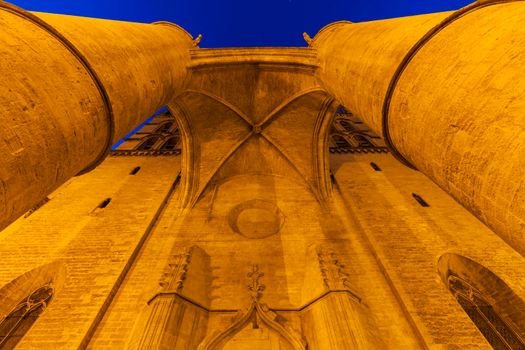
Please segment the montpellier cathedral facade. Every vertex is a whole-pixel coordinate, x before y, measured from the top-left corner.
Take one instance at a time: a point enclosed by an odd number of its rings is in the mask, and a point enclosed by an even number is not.
[[[278,350],[424,349],[433,350],[478,349],[525,349],[525,5],[524,1],[482,0],[456,11],[360,23],[343,21],[329,24],[313,37],[304,34],[307,47],[202,49],[197,39],[172,22],[145,24],[29,12],[0,0],[0,314],[0,349],[119,349]]]

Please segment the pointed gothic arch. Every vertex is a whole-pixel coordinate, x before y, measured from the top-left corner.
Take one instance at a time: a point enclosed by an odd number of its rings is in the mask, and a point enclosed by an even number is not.
[[[255,123],[238,108],[221,97],[205,91],[187,90],[176,96],[169,108],[180,130],[182,145],[182,157],[181,164],[183,184],[181,193],[184,193],[182,201],[184,207],[190,207],[194,205],[211,182],[214,176],[231,157],[234,153],[256,134],[272,145],[291,166],[296,167],[296,163],[290,156],[265,130],[272,123],[292,104],[303,98],[315,100],[319,103],[316,117],[312,142],[312,169],[307,172],[297,170],[319,201],[323,201],[331,195],[331,184],[329,174],[329,129],[335,117],[337,103],[327,92],[317,86],[308,89],[302,90],[288,97],[267,114]],[[216,104],[227,111],[238,120],[242,120],[247,127],[252,128],[251,134],[247,129],[246,136],[234,145],[226,152],[220,162],[214,167],[209,176],[199,178],[200,168],[198,164],[199,146],[191,126],[192,113],[200,113],[195,105],[212,102]],[[311,171],[317,175],[310,179],[307,175]]]
[[[3,317],[0,321],[0,349],[13,349],[31,327],[45,309],[51,300],[54,293],[54,290],[52,284],[46,284],[33,291],[16,305],[10,313]]]
[[[64,282],[65,274],[65,266],[59,260],[51,263],[38,267],[23,274],[0,288],[0,350],[13,349],[22,339],[32,327],[48,306],[53,297],[62,286]]]
[[[254,301],[246,312],[241,316],[229,327],[223,331],[212,335],[208,337],[198,346],[197,350],[219,350],[225,348],[230,340],[231,340],[246,327],[252,322],[255,328],[263,325],[268,328],[270,332],[275,332],[284,346],[286,350],[307,350],[308,347],[305,341],[271,318],[258,302]]]
[[[174,135],[176,136],[169,137],[162,145],[160,149],[161,150],[165,151],[168,150],[174,150],[179,142],[179,137],[178,135]]]
[[[367,148],[373,148],[374,146],[367,136],[360,134],[354,134],[353,137],[358,146],[358,147]]]
[[[331,136],[334,143],[338,148],[351,148],[352,146],[345,137],[339,134],[334,134]]]
[[[339,123],[343,129],[347,132],[355,132],[356,130],[354,126],[349,122],[345,120],[340,120]]]
[[[461,255],[448,252],[440,257],[438,263],[438,270],[442,280],[462,308],[493,348],[501,350],[525,349],[525,301],[518,296],[503,280],[487,268],[471,259]]]
[[[172,122],[168,121],[170,122],[165,122],[160,125],[156,130],[155,132],[158,133],[167,133],[171,129],[174,124],[174,122]]]
[[[153,148],[159,139],[161,137],[154,135],[156,136],[151,136],[146,138],[137,148],[137,150],[144,151],[153,149]]]

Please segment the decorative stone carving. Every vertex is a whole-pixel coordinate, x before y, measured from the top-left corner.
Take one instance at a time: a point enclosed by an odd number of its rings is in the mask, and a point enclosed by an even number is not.
[[[273,202],[258,199],[254,199],[240,203],[232,208],[228,216],[228,222],[232,230],[248,238],[257,239],[266,238],[279,232],[284,222],[284,216],[278,207]]]
[[[308,46],[310,47],[313,40],[308,34],[309,33],[303,32],[303,37]]]
[[[209,257],[206,252],[197,246],[193,246],[184,249],[178,254],[171,256],[159,283],[160,291],[149,301],[142,318],[135,328],[135,335],[128,344],[127,349],[163,349],[167,348],[174,349],[194,349],[206,334],[209,310],[207,309],[209,289]],[[185,328],[186,323],[193,325],[189,329]]]
[[[258,302],[261,297],[262,297],[262,293],[265,289],[265,285],[260,284],[259,279],[265,275],[259,271],[258,265],[253,265],[252,270],[252,271],[247,274],[247,277],[251,279],[251,281],[248,285],[249,294],[254,302]]]
[[[266,329],[269,335],[265,340],[265,344],[276,344],[280,349],[301,350],[307,350],[307,344],[300,334],[284,324],[284,318],[272,311],[265,305],[260,303],[265,286],[260,283],[260,278],[265,275],[259,271],[258,265],[254,265],[251,272],[246,275],[250,280],[248,287],[248,291],[252,299],[250,307],[243,313],[234,318],[233,324],[225,330],[221,332],[216,332],[208,337],[199,345],[198,350],[231,349],[236,345],[229,344],[232,340],[237,344],[244,344],[243,339],[246,345],[255,346],[256,336],[252,330]],[[242,333],[246,333],[245,338],[242,336],[237,336]],[[253,328],[249,329],[251,323]],[[259,333],[262,331],[256,331],[255,333]]]
[[[188,269],[188,265],[190,264],[193,251],[195,247],[189,247],[184,250],[182,254],[173,255],[169,260],[168,265],[165,270],[159,284],[163,292],[181,292],[185,281]]]
[[[311,245],[307,253],[307,262],[305,266],[305,282],[303,286],[303,305],[300,309],[303,335],[308,341],[309,349],[316,350],[363,349],[383,349],[388,348],[377,335],[375,331],[375,323],[369,309],[360,296],[354,289],[351,282],[352,274],[346,269],[341,256],[335,251],[331,249],[332,245]]]
[[[361,300],[353,290],[349,281],[349,274],[344,270],[345,265],[342,264],[340,260],[334,252],[325,250],[321,248],[317,248],[317,255],[324,284],[329,290],[349,290],[360,302]]]
[[[192,45],[194,46],[192,47],[198,47],[199,44],[202,39],[202,34],[199,34],[195,40],[194,40]]]

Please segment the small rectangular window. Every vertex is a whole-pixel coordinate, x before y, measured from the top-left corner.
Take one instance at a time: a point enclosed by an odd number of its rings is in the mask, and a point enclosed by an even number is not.
[[[415,193],[412,193],[413,198],[423,207],[428,207],[430,206],[422,197]]]
[[[44,198],[44,199],[39,202],[24,215],[24,218],[26,218],[28,217],[43,206],[45,204],[51,200],[47,197]]]
[[[376,171],[382,171],[381,169],[376,163],[372,162],[370,164],[372,168]]]
[[[107,205],[111,202],[111,198],[107,198],[98,205],[98,208],[102,209],[106,207],[107,207]]]
[[[141,167],[139,166],[137,167],[135,167],[130,173],[130,175],[134,175],[138,173],[140,171]]]

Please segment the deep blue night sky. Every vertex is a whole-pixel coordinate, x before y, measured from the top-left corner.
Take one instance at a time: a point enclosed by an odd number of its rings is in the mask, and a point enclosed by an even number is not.
[[[313,37],[317,31],[325,25],[338,20],[348,20],[356,22],[442,11],[453,10],[468,5],[472,0],[314,0],[146,0],[9,0],[14,4],[28,10],[141,22],[150,22],[165,20],[180,24],[193,35],[204,34],[200,47],[282,46],[306,46],[301,35],[305,31]]]

